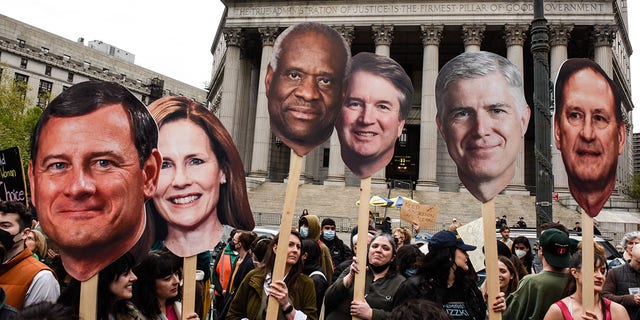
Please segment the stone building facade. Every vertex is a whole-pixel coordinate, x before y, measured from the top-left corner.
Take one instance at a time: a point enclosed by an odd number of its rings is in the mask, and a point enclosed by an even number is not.
[[[98,41],[91,44],[99,43],[117,53],[102,52],[84,44],[84,39],[72,41],[0,14],[0,69],[3,75],[11,76],[17,80],[26,82],[28,87],[27,97],[37,105],[43,107],[53,98],[74,84],[93,79],[119,82],[146,104],[165,95],[183,95],[206,104],[206,91],[160,74],[151,70],[133,64],[133,54]],[[116,57],[126,55],[126,59]]]
[[[214,62],[208,98],[217,114],[233,136],[242,155],[250,186],[265,181],[283,181],[287,176],[290,150],[272,135],[269,126],[264,80],[275,37],[288,26],[304,21],[316,21],[332,26],[342,34],[350,45],[352,53],[367,51],[391,57],[402,65],[412,79],[415,89],[411,112],[406,122],[406,130],[397,143],[393,160],[386,168],[372,177],[374,186],[385,186],[385,180],[411,180],[417,190],[458,191],[463,188],[457,176],[456,169],[437,130],[434,86],[438,71],[448,60],[465,51],[491,51],[506,57],[523,72],[527,102],[532,109],[532,116],[522,149],[517,160],[516,174],[504,194],[528,194],[535,191],[534,118],[543,115],[533,108],[533,65],[529,34],[533,13],[533,1],[400,1],[271,1],[223,0],[226,8],[212,46]],[[629,57],[633,51],[628,37],[626,1],[606,0],[578,1],[546,0],[545,16],[549,30],[550,82],[554,79],[561,64],[566,58],[587,57],[597,61],[619,85],[623,93],[622,103],[630,132],[632,110]],[[358,185],[358,180],[341,161],[338,139],[334,131],[332,138],[306,156],[302,179],[307,183],[331,185]],[[626,186],[630,181],[633,168],[631,136],[620,158],[617,177],[618,188]],[[568,195],[567,179],[559,152],[552,146],[555,192]]]

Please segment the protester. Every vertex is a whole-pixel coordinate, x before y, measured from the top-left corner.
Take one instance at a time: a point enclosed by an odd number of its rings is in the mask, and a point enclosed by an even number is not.
[[[354,258],[344,261],[335,268],[334,273],[334,277],[330,283],[334,283],[337,279],[344,271],[344,270],[349,269],[353,261]],[[353,257],[356,257],[357,251],[357,243],[358,235],[357,233],[351,237]],[[368,248],[371,241],[375,236],[371,232],[366,233],[367,237],[366,243]]]
[[[44,236],[41,232],[37,230],[31,229],[25,241],[25,245],[30,249],[36,259],[43,262],[46,256],[48,250],[46,240]]]
[[[76,320],[80,320],[79,315],[73,311],[73,308],[62,305],[49,302],[40,302],[30,306],[22,310],[17,316],[9,318],[4,318],[0,315],[0,319],[5,320]]]
[[[640,244],[640,231],[632,231],[627,233],[623,236],[623,237],[621,241],[621,245],[624,251],[623,252],[623,259],[627,262],[629,262],[632,258],[632,250],[634,246]]]
[[[99,272],[97,294],[97,319],[104,320],[112,319],[125,320],[137,320],[141,319],[141,315],[131,300],[133,296],[133,284],[138,279],[132,269],[135,265],[134,257],[129,253],[124,253],[126,254],[119,258]],[[81,283],[74,279],[66,289],[62,293],[58,301],[60,303],[71,308],[75,314],[79,313],[80,305]]]
[[[398,274],[403,275],[406,279],[416,274],[422,265],[425,256],[416,245],[411,244],[409,245],[405,245],[398,248],[397,253],[396,261],[397,269]]]
[[[389,320],[452,320],[449,316],[442,308],[442,307],[433,302],[428,300],[415,299],[413,300],[409,300],[395,307],[392,311]]]
[[[32,217],[30,212],[21,202],[5,201],[0,201],[0,262],[0,285],[6,294],[5,303],[19,310],[30,305],[43,301],[55,302],[60,294],[59,285],[51,269],[43,263],[35,259],[30,249],[26,248],[24,241],[30,233]]]
[[[522,229],[527,228],[527,225],[525,221],[524,222],[524,217],[521,216],[517,222],[516,221],[516,226],[517,228],[521,228]]]
[[[500,291],[504,293],[506,297],[517,289],[519,282],[519,276],[517,268],[511,258],[499,254],[498,259],[498,275]],[[481,286],[481,290],[486,299],[487,294],[486,289],[486,280]]]
[[[2,288],[1,286],[0,289],[0,320],[9,320],[14,319],[14,317],[18,314],[18,310],[11,306],[5,303],[6,299],[6,294]],[[39,304],[34,304],[37,305]]]
[[[304,239],[313,239],[317,241],[319,245],[321,250],[321,254],[320,261],[323,271],[327,279],[332,279],[334,266],[332,261],[332,257],[331,253],[329,249],[325,244],[320,241],[321,231],[321,227],[320,222],[318,216],[314,215],[306,215],[306,216],[299,218],[298,229],[303,240]]]
[[[213,274],[212,272],[211,283],[214,289],[215,305],[217,311],[223,310],[227,294],[227,290],[231,281],[232,273],[238,257],[238,253],[235,249],[235,246],[233,242],[237,230],[233,229],[230,233],[230,236],[226,243],[223,242],[218,245],[216,258],[212,266]]]
[[[261,236],[256,238],[251,245],[251,250],[250,250],[255,267],[256,266],[263,261],[268,248],[269,242],[272,240],[266,236]]]
[[[393,230],[393,234],[394,240],[396,243],[398,247],[402,247],[403,245],[407,245],[411,243],[412,236],[410,231],[407,229],[402,227],[398,227]]]
[[[640,245],[634,245],[631,254],[631,258],[629,262],[620,266],[609,270],[602,290],[602,296],[620,304],[624,306],[628,313],[631,319],[640,319],[640,288],[640,273]]]
[[[566,297],[556,302],[550,307],[543,320],[555,320],[592,319],[621,320],[630,319],[629,315],[623,306],[619,304],[601,296],[607,270],[607,263],[606,259],[603,255],[596,253],[593,258],[594,264],[594,273],[592,277],[587,275],[583,276],[581,268],[583,255],[580,250],[572,256],[570,263],[570,269],[571,279],[564,291]],[[594,295],[593,300],[594,304],[590,310],[584,310],[582,303],[583,300],[582,289],[584,281],[594,281]]]
[[[226,293],[224,297],[224,307],[218,314],[218,318],[224,319],[230,307],[237,289],[248,273],[255,268],[255,265],[251,255],[249,253],[251,243],[257,238],[257,234],[254,232],[238,230],[234,235],[233,240],[234,247],[237,254],[235,261],[232,267],[232,272],[228,288],[226,288]]]
[[[182,312],[180,280],[180,276],[182,264],[182,260],[174,254],[166,250],[153,250],[134,268],[134,272],[138,277],[138,281],[134,282],[133,291],[133,302],[146,319],[180,319]],[[188,312],[186,319],[199,319],[198,315],[194,312]]]
[[[359,270],[356,259],[352,263],[349,269],[343,271],[336,281],[328,288],[325,297],[325,307],[328,313],[325,320],[349,319],[353,316],[362,319],[387,319],[393,307],[393,300],[389,298],[394,296],[398,288],[405,278],[397,273],[396,260],[396,244],[392,237],[386,234],[382,234],[373,238],[368,249],[366,270]],[[365,281],[365,301],[354,300],[354,280],[357,272],[366,272]]]
[[[330,218],[324,218],[321,223],[322,233],[320,240],[327,246],[331,254],[332,262],[334,267],[338,265],[344,261],[351,259],[352,253],[348,246],[345,245],[342,239],[339,238],[336,233],[336,225],[334,220]]]
[[[158,146],[163,158],[157,189],[153,197],[153,209],[166,223],[166,236],[163,243],[170,251],[181,257],[189,257],[213,248],[221,239],[224,233],[224,228],[237,228],[251,231],[255,225],[247,197],[244,167],[239,154],[230,135],[216,116],[198,102],[182,96],[166,96],[155,101],[149,105],[149,109],[159,128]],[[165,230],[161,230],[157,236],[161,238]]]
[[[538,253],[542,261],[543,267],[542,272],[538,274],[525,276],[520,282],[518,289],[507,297],[507,303],[508,307],[504,314],[504,319],[541,319],[553,303],[563,297],[563,291],[570,279],[568,272],[570,254],[569,252],[570,242],[568,234],[555,228],[551,228],[543,231],[540,237],[540,247]]]
[[[509,250],[511,250],[513,245],[513,240],[510,239],[510,233],[511,229],[505,224],[503,224],[499,230],[500,235],[501,233],[501,237],[500,241],[506,245],[508,246]]]
[[[296,231],[291,231],[289,238],[285,267],[285,273],[286,277],[282,280],[272,280],[272,274],[276,258],[279,234],[270,241],[268,250],[263,263],[249,273],[245,278],[238,289],[227,316],[227,320],[254,319],[263,319],[268,306],[269,297],[275,298],[278,303],[278,318],[290,320],[304,318],[316,320],[317,316],[315,293],[313,282],[309,277],[302,273],[301,246],[302,236]]]
[[[304,239],[301,244],[302,254],[301,258],[303,263],[303,273],[308,276],[313,280],[316,296],[317,317],[320,318],[325,293],[329,285],[328,280],[322,271],[319,261],[321,252],[318,244],[316,241],[309,239]]]
[[[433,301],[444,309],[448,315],[457,319],[465,319],[484,320],[486,315],[487,307],[482,294],[476,284],[474,271],[468,260],[467,251],[476,250],[475,246],[465,244],[458,234],[447,230],[443,230],[433,235],[429,242],[429,251],[424,260],[423,265],[416,276],[410,278],[400,286],[394,298],[394,305],[399,305],[411,299],[417,299]],[[506,306],[503,292],[496,297],[492,307],[495,312],[503,311]]]
[[[534,274],[533,265],[533,259],[534,259],[532,250],[531,245],[527,237],[523,236],[517,236],[513,241],[512,249],[512,253],[517,257],[525,268],[527,274]],[[520,274],[521,278],[525,275]]]

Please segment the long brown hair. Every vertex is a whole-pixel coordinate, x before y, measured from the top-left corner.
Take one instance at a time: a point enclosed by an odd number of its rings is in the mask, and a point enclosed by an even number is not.
[[[203,129],[210,141],[211,147],[215,155],[220,168],[224,173],[228,182],[220,185],[219,198],[217,205],[217,215],[220,222],[243,230],[252,230],[255,226],[246,191],[245,171],[239,154],[230,135],[218,118],[200,103],[188,98],[180,96],[167,96],[154,101],[148,108],[160,129],[164,124],[183,119],[191,121]]]

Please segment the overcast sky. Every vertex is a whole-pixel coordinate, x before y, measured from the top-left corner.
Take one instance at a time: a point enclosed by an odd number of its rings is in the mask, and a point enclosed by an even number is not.
[[[224,7],[220,0],[186,0],[175,2],[153,0],[119,0],[97,1],[61,0],[57,1],[43,0],[18,0],[0,6],[0,13],[71,40],[83,37],[85,41],[100,40],[135,54],[135,63],[141,66],[200,88],[204,88],[211,75],[212,56],[210,50]],[[635,53],[631,57],[633,101],[637,110],[634,114],[634,132],[640,132],[640,20],[629,19],[629,32]],[[627,1],[629,18],[640,12],[640,0]]]

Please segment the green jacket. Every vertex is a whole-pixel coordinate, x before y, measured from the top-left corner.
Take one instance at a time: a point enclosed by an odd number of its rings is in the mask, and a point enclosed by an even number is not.
[[[507,297],[507,309],[503,314],[503,319],[536,320],[543,319],[550,306],[555,302],[563,298],[563,292],[571,276],[567,273],[559,273],[547,271],[542,271],[540,274],[528,275],[523,278],[519,284],[518,289]]]
[[[264,319],[264,316],[258,314],[261,308],[262,299],[262,295],[266,294],[263,286],[265,278],[262,268],[250,271],[241,284],[237,291],[226,318],[230,320],[246,318],[251,320]],[[299,285],[296,291],[289,288],[289,298],[295,309],[305,314],[309,320],[317,320],[315,290],[313,282],[307,275],[300,274],[297,280]],[[285,319],[279,307],[278,319],[283,320]],[[266,313],[266,305],[264,310]]]

